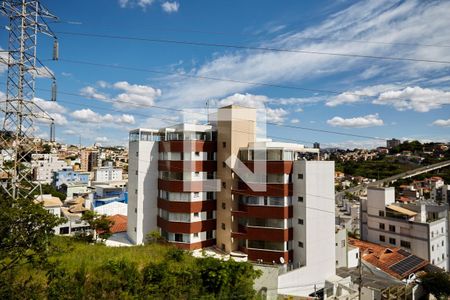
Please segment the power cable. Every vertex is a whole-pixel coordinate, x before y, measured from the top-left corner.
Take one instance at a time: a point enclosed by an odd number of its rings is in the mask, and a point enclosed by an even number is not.
[[[389,60],[397,61],[420,62],[442,64],[450,64],[450,61],[402,57],[377,56],[373,55],[352,54],[344,53],[325,52],[299,49],[289,49],[266,47],[261,47],[238,45],[219,43],[213,43],[189,41],[165,39],[151,38],[135,37],[115,35],[87,33],[75,32],[61,31],[57,34],[67,35],[100,38],[116,39],[123,40],[132,40],[149,42],[162,43],[211,47],[216,47],[237,49],[252,50],[275,52],[280,52],[295,53],[317,55],[335,56],[372,59]]]

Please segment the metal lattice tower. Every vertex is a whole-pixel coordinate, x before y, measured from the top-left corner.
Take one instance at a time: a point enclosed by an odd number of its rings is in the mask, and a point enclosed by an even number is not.
[[[57,19],[54,15],[50,14],[41,4],[39,0],[3,0],[1,4],[0,11],[9,18],[9,24],[6,28],[9,32],[8,55],[6,63],[8,66],[7,77],[6,100],[0,101],[0,107],[3,114],[3,125],[0,134],[0,147],[3,157],[3,162],[0,166],[0,176],[3,189],[14,199],[30,195],[39,185],[32,182],[31,155],[38,148],[33,134],[35,130],[34,124],[38,121],[42,123],[51,123],[50,140],[54,139],[54,125],[52,117],[34,102],[35,90],[35,80],[36,76],[51,78],[53,82],[52,101],[56,101],[56,86],[55,79],[51,71],[40,62],[36,55],[38,34],[42,33],[51,37],[55,40],[53,58],[57,60],[57,39],[47,24],[45,19]]]

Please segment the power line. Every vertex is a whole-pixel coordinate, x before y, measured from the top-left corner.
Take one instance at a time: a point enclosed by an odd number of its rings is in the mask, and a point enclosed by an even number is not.
[[[353,54],[345,53],[326,52],[309,50],[276,48],[270,47],[262,47],[217,43],[213,43],[189,41],[167,39],[151,38],[135,37],[115,35],[89,33],[73,32],[62,31],[58,34],[77,36],[100,38],[104,38],[124,40],[132,40],[149,42],[160,43],[165,43],[182,45],[186,45],[210,47],[230,48],[235,49],[253,50],[275,52],[297,53],[304,54],[319,55],[334,56],[360,58],[374,59],[398,61],[419,62],[442,64],[450,64],[450,61],[403,57],[378,56],[374,55]]]
[[[282,124],[274,122],[266,122],[267,125],[296,129],[318,132],[326,133],[331,134],[361,138],[386,141],[386,138],[375,137],[371,136],[354,134],[342,132],[315,128],[300,126],[286,124]],[[120,99],[112,100],[103,99],[99,101],[101,101],[114,104],[118,102],[124,104],[146,108],[154,108],[167,110],[171,111],[182,112],[186,112],[186,109],[180,109],[168,107],[152,105],[136,104],[121,100]],[[69,95],[73,96],[98,100],[98,99],[80,94],[75,93],[71,92],[57,91],[61,94]],[[208,116],[206,114],[198,112],[193,112],[193,113],[204,116]],[[139,113],[134,114],[145,116],[147,116]],[[45,91],[51,91],[46,89],[39,89]],[[64,102],[63,100],[58,102]],[[128,111],[124,113],[129,113]]]

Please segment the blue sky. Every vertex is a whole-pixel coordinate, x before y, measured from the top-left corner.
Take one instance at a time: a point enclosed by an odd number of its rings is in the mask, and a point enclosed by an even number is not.
[[[76,96],[59,93],[57,106],[39,99],[39,104],[49,110],[57,122],[57,140],[76,144],[81,136],[83,144],[101,143],[105,145],[127,144],[127,131],[135,127],[158,128],[204,112],[206,98],[214,106],[235,103],[265,108],[270,122],[376,137],[445,141],[450,141],[450,63],[432,63],[255,50],[235,49],[68,35],[63,32],[79,32],[92,34],[240,45],[321,52],[450,61],[450,19],[446,16],[450,8],[450,2],[438,1],[236,1],[87,0],[66,1],[47,0],[42,2],[64,22],[51,25],[59,37],[61,62],[45,61],[57,78],[59,91],[82,95]],[[292,128],[267,126],[269,136],[308,142],[319,141],[323,146],[372,147],[384,143],[376,140],[308,131]],[[248,82],[260,82],[325,91],[341,92],[341,94],[272,87],[185,77],[176,74],[222,78]],[[161,74],[68,63],[72,60],[156,70]],[[40,37],[38,53],[42,60],[51,58],[51,39]],[[174,111],[144,107],[148,105],[192,109],[196,112],[182,115]],[[50,81],[41,78],[36,81],[39,89],[49,89]],[[0,47],[6,49],[7,31],[2,29],[0,33]],[[44,137],[48,135],[47,125],[39,123],[37,134]],[[48,93],[38,89],[37,98],[48,99]],[[5,72],[0,67],[0,80],[5,82]]]

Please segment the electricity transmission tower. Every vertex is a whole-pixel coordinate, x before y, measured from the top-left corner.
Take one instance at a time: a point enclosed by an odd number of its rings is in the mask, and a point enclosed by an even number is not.
[[[54,121],[49,114],[38,106],[34,100],[35,94],[35,77],[49,78],[53,81],[52,86],[51,100],[56,102],[56,85],[55,78],[51,71],[40,62],[36,55],[38,34],[42,33],[54,39],[53,54],[53,59],[58,60],[58,46],[56,37],[47,24],[46,19],[58,19],[44,8],[40,0],[1,0],[0,12],[9,19],[7,28],[9,35],[7,58],[3,57],[0,62],[7,64],[7,76],[6,99],[0,102],[0,106],[3,117],[0,135],[0,148],[3,159],[0,163],[1,184],[6,193],[14,199],[28,196],[41,185],[32,182],[31,155],[37,149],[37,143],[34,137],[35,123],[51,124],[50,140],[54,141]]]

